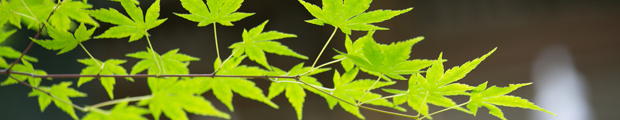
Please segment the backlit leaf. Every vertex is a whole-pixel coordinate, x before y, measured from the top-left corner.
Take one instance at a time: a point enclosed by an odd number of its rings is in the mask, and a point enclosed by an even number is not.
[[[322,0],[323,5],[322,9],[317,6],[302,0],[298,1],[316,18],[311,20],[306,20],[306,22],[321,26],[325,24],[325,23],[341,29],[342,32],[348,34],[346,35],[351,35],[351,30],[360,31],[383,30],[387,30],[387,28],[380,27],[372,25],[371,23],[376,23],[388,20],[394,17],[407,12],[413,8],[409,8],[401,10],[378,10],[367,12],[363,12],[368,9],[372,0]]]
[[[76,114],[75,113],[73,106],[62,101],[65,101],[69,103],[72,103],[70,99],[68,98],[77,97],[86,97],[86,94],[78,91],[72,88],[67,88],[73,83],[69,82],[63,82],[59,84],[55,84],[50,87],[46,87],[42,86],[40,88],[44,90],[50,90],[46,92],[48,92],[52,95],[62,100],[54,99],[52,97],[45,93],[37,90],[34,90],[27,95],[31,97],[36,96],[40,97],[39,98],[39,102],[41,107],[41,111],[42,111],[53,101],[58,108],[59,108],[70,115],[73,119],[77,120],[78,118]]]
[[[104,62],[102,62],[98,60],[94,60],[90,58],[85,58],[87,59],[78,59],[78,63],[79,62],[84,64],[88,66],[82,70],[81,75],[98,75],[96,74],[105,75],[127,75],[127,73],[125,69],[121,66],[119,65],[126,62],[126,60],[114,59],[109,59]],[[114,85],[116,82],[114,77],[101,77],[100,80],[102,85],[106,90],[108,94],[111,99],[114,99],[113,91],[114,87]],[[95,77],[81,77],[78,81],[78,87],[87,82],[91,81]],[[128,81],[133,81],[133,78],[127,77],[125,79],[130,80]]]
[[[233,26],[232,22],[238,21],[246,17],[253,15],[255,13],[234,12],[239,9],[243,0],[207,0],[207,3],[203,2],[203,0],[181,0],[181,3],[184,8],[190,12],[190,14],[174,13],[176,15],[195,22],[199,22],[198,26],[203,27],[211,24],[216,22],[222,25],[227,26]]]
[[[96,10],[89,11],[90,15],[101,21],[117,25],[108,29],[103,34],[93,37],[97,39],[104,38],[121,38],[130,37],[129,42],[133,41],[138,40],[144,36],[149,35],[147,31],[162,24],[168,18],[160,19],[156,19],[159,17],[160,5],[160,0],[156,0],[149,8],[146,13],[146,20],[143,14],[144,14],[140,7],[136,6],[135,4],[128,0],[119,0],[125,10],[131,18],[131,19],[122,14],[113,8],[105,9],[104,8]]]
[[[295,52],[290,49],[286,46],[279,43],[280,42],[272,41],[279,39],[296,37],[296,35],[274,31],[262,32],[264,28],[268,21],[265,21],[260,25],[249,30],[251,31],[244,30],[243,35],[242,33],[243,41],[232,44],[229,48],[234,49],[239,49],[244,51],[239,51],[238,55],[245,53],[252,60],[260,64],[269,69],[270,69],[267,59],[264,52],[272,53],[280,55],[296,57],[302,59],[308,59],[308,57]]]
[[[470,101],[467,105],[467,108],[472,111],[474,116],[476,115],[478,108],[483,106],[490,110],[489,114],[493,115],[503,120],[508,120],[504,116],[502,111],[494,105],[497,105],[511,107],[517,107],[522,108],[542,111],[550,114],[555,116],[555,114],[536,105],[530,102],[526,99],[521,98],[517,96],[507,95],[506,94],[511,92],[521,87],[526,86],[532,83],[511,84],[507,87],[499,87],[493,86],[487,89],[487,81],[474,88],[471,93]]]
[[[376,43],[372,37],[374,31],[370,31],[366,36],[360,38],[353,43],[348,42],[347,53],[338,52],[345,57],[346,57],[345,62],[349,62],[350,61],[361,68],[361,70],[370,74],[377,76],[381,74],[385,75],[388,77],[383,76],[386,80],[390,81],[389,77],[400,80],[404,80],[406,79],[400,75],[407,74],[411,74],[421,72],[419,70],[427,67],[431,65],[434,61],[430,60],[422,60],[418,59],[412,60],[407,60],[411,51],[411,47],[416,43],[422,40],[424,37],[419,37],[411,39],[401,42],[393,43],[388,45]],[[348,38],[347,41],[351,41]],[[343,65],[346,63],[342,63]]]
[[[301,83],[297,83],[297,81],[293,79],[281,78],[275,78],[274,81],[276,82],[272,82],[269,88],[268,98],[271,99],[279,95],[280,93],[285,92],[285,96],[289,99],[289,101],[296,111],[298,120],[301,120],[303,111],[302,113],[303,104],[305,100],[306,92],[305,94],[304,88],[310,90],[315,90],[306,86]],[[300,63],[292,68],[287,73],[277,68],[273,67],[273,71],[267,75],[274,76],[290,76],[295,75],[302,74],[310,70],[310,67],[303,67],[304,63]],[[329,68],[322,68],[315,70],[311,73],[307,74],[307,76],[301,76],[300,79],[309,83],[315,86],[322,86],[315,78],[308,76],[324,72],[329,70]]]
[[[47,49],[52,50],[60,50],[57,54],[62,54],[72,50],[81,42],[88,41],[96,28],[92,28],[88,31],[82,22],[73,35],[65,30],[62,30],[55,27],[50,26],[46,27],[49,34],[53,39],[54,40],[40,40],[31,38],[31,41],[32,40]]]

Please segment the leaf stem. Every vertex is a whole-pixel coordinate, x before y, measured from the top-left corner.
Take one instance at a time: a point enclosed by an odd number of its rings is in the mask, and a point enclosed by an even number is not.
[[[421,110],[426,103],[427,98],[429,94],[429,92],[427,91],[424,99],[423,100],[421,105],[419,109],[417,110],[420,110],[421,111]],[[421,113],[422,112],[417,112],[419,113],[415,116],[418,116],[419,117]]]
[[[123,102],[130,102],[143,100],[148,99],[150,99],[154,97],[151,95],[144,95],[146,96],[131,97],[120,99],[113,100],[100,103],[96,104],[92,106],[89,106],[85,108],[86,111],[91,110],[105,106],[112,105]]]
[[[378,79],[367,89],[369,90],[366,90],[366,91],[359,100],[356,106],[360,106],[362,102],[363,99],[367,93],[371,90],[372,90],[372,89],[378,82],[381,78],[382,75],[383,77],[383,74],[380,74]]]
[[[8,75],[9,74],[8,72],[13,68],[15,64],[19,63],[20,61],[26,53],[27,53],[34,43],[34,41],[31,41],[31,42],[20,56],[20,57],[13,62],[6,70],[6,74]],[[55,8],[51,11],[46,20],[47,22],[55,12],[64,2],[59,2],[61,3],[57,4]],[[37,33],[34,37],[33,39],[37,39],[38,37],[42,32],[45,27],[45,23],[42,23],[42,25],[39,29]],[[25,7],[30,11],[29,7],[27,6],[23,0],[21,0]],[[37,24],[41,24],[36,18],[35,19],[37,22]],[[33,15],[35,15],[31,13],[33,12],[30,13]]]
[[[159,60],[156,58],[158,58],[155,54],[155,50],[153,48],[149,38],[148,34],[145,34],[145,36],[147,40],[149,46],[152,52],[153,58],[154,58],[156,63],[157,63],[158,70],[159,70],[157,74],[157,75],[161,75],[162,70],[164,71],[164,75],[165,73],[165,69],[162,69],[163,64],[161,66]]]
[[[227,61],[231,58],[232,58],[233,55],[241,49],[237,49],[231,53],[225,60],[221,62],[217,70],[216,70],[211,74],[216,74]],[[219,60],[219,57],[218,58]]]
[[[217,34],[216,30],[217,32],[216,28],[216,24],[217,23],[213,22],[213,27],[215,40],[215,44],[217,56],[218,59],[220,59],[219,49],[218,44]]]
[[[421,120],[429,116],[439,113],[452,109],[465,105],[471,101],[467,101],[467,102],[454,106],[447,108],[437,111],[425,116],[421,117],[420,120]]]
[[[337,31],[338,27],[335,27],[334,31],[333,32],[326,43],[325,44],[324,46],[315,60],[314,63],[313,63],[311,68],[315,68],[314,67],[318,61],[320,57],[324,51],[327,46],[328,46],[329,42],[330,42]],[[315,69],[312,69],[308,72],[311,72]]]
[[[407,93],[397,94],[393,95],[379,98],[372,99],[367,101],[362,102],[361,104],[362,104],[376,100],[383,99],[392,98],[405,95],[410,91],[405,92]]]
[[[315,68],[311,68],[311,70],[302,74],[299,75],[302,76],[303,76],[311,73],[313,70],[321,68],[331,64],[339,62],[345,59],[346,58],[340,58],[342,59],[338,59],[322,64]]]
[[[98,65],[100,69],[103,69],[103,66],[93,57],[91,53],[89,53],[89,51],[83,46],[84,45],[80,43],[82,42],[78,42],[79,44],[84,50],[91,58],[91,60],[92,58],[94,62],[95,61]]]
[[[40,24],[40,20],[39,22],[38,20],[34,14],[29,8],[24,1],[25,0],[21,0],[22,3],[25,7],[30,13],[34,19],[38,24]],[[60,3],[61,4],[60,2],[55,8],[54,10],[55,12],[56,8],[60,7]]]

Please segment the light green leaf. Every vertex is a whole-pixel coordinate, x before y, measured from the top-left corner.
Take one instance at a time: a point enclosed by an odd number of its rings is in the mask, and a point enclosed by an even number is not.
[[[473,89],[471,93],[470,101],[467,105],[467,108],[472,111],[474,116],[475,116],[478,108],[483,106],[490,110],[489,114],[493,115],[503,120],[508,120],[504,116],[502,111],[494,105],[523,108],[528,109],[537,110],[545,112],[555,116],[555,114],[536,105],[535,105],[527,100],[517,96],[505,95],[521,87],[526,86],[532,83],[511,84],[507,87],[499,87],[493,86],[487,89],[487,81],[486,83],[481,84]]]
[[[11,5],[8,4],[6,0],[2,0],[0,4],[0,16],[4,16],[2,17],[0,17],[0,26],[4,25],[7,22],[15,26],[19,29],[21,29],[21,23],[20,25],[21,19],[21,15],[17,12],[13,10]],[[3,41],[2,36],[0,36],[0,43]],[[1,30],[3,28],[1,27],[0,27]],[[5,35],[7,34],[1,33]],[[8,34],[9,35],[13,33]]]
[[[126,60],[114,59],[109,59],[104,62],[102,62],[98,60],[94,60],[90,58],[85,58],[87,59],[78,59],[78,63],[79,62],[84,64],[88,66],[82,70],[81,75],[98,75],[96,74],[104,75],[127,75],[127,73],[125,69],[121,66],[119,65],[126,62]],[[111,99],[114,99],[113,91],[115,82],[115,78],[113,77],[101,77],[100,80],[102,85],[106,90],[108,94]],[[87,82],[91,81],[95,77],[81,77],[78,81],[78,87]],[[133,78],[127,77],[126,79],[133,82]]]
[[[145,36],[149,35],[147,31],[162,24],[168,18],[160,19],[156,19],[159,17],[160,5],[160,1],[156,0],[148,9],[146,13],[146,19],[144,18],[143,11],[137,6],[129,0],[119,0],[125,10],[131,18],[130,19],[116,10],[112,8],[106,9],[101,9],[90,11],[90,15],[101,21],[117,25],[106,30],[103,34],[93,37],[97,39],[104,38],[121,38],[130,37],[129,42],[141,39],[144,35]]]
[[[313,88],[309,88],[301,83],[296,83],[296,80],[292,79],[280,78],[275,78],[274,81],[277,81],[270,84],[268,97],[270,100],[286,90],[285,96],[289,99],[289,101],[296,111],[298,120],[302,119],[302,113],[303,104],[305,100],[306,93],[304,92],[304,88],[310,90],[314,90]],[[300,63],[292,68],[287,73],[278,68],[274,67],[273,68],[274,71],[272,71],[267,75],[274,76],[288,76],[302,74],[308,71],[313,68],[307,67],[303,67],[304,63]],[[315,86],[322,86],[315,78],[308,76],[301,76],[300,79],[309,83]],[[330,69],[328,68],[320,68],[307,75],[312,75],[324,72]],[[320,92],[318,91],[312,91],[315,92]]]
[[[272,53],[280,55],[297,57],[303,59],[308,59],[308,57],[295,52],[290,49],[286,46],[279,43],[280,42],[272,41],[279,39],[296,37],[296,35],[274,31],[262,32],[264,28],[268,21],[268,20],[260,25],[249,30],[251,31],[244,30],[243,35],[242,33],[243,41],[232,44],[229,48],[234,49],[238,49],[242,50],[235,54],[239,54],[246,53],[250,59],[260,64],[269,69],[271,69],[268,63],[264,52]]]
[[[445,96],[462,95],[469,95],[471,94],[465,91],[473,89],[474,88],[470,86],[465,84],[453,83],[457,80],[451,80],[451,76],[459,73],[449,72],[444,72],[443,60],[442,55],[444,54],[440,54],[437,60],[433,64],[426,72],[426,78],[419,74],[415,74],[411,76],[408,89],[409,93],[407,94],[408,104],[413,109],[420,112],[423,115],[428,115],[428,107],[427,103],[447,108],[456,106],[457,104],[451,99]],[[494,49],[479,59],[472,60],[477,62],[476,66],[478,64],[496,50]],[[466,113],[473,113],[461,107],[453,108]],[[468,72],[475,68],[475,66],[471,67],[462,67],[465,68],[469,68]],[[471,62],[467,62],[461,66],[469,66]],[[453,68],[454,70],[459,68],[458,66]],[[448,82],[441,82],[443,81],[450,81]],[[465,77],[465,74],[461,75]]]
[[[17,84],[19,82],[16,80],[24,81],[28,81],[29,83],[30,84],[35,87],[39,86],[41,82],[41,78],[39,77],[34,77],[26,75],[15,74],[11,74],[12,77],[7,77],[7,79],[1,83],[0,82],[0,86],[4,86],[13,84]],[[27,73],[31,73],[37,75],[47,75],[47,73],[45,71],[37,69],[33,69],[35,68],[27,61],[23,59],[22,58],[22,63],[24,64],[16,64],[11,70],[11,71],[15,71]],[[17,80],[13,79],[14,76]],[[52,80],[50,79],[48,78],[48,80]]]
[[[185,112],[184,111],[200,115],[204,115],[213,116],[221,118],[230,119],[230,115],[217,109],[208,101],[191,89],[186,88],[193,88],[202,87],[203,84],[197,84],[192,80],[179,80],[178,82],[170,83],[170,85],[152,92],[153,92],[153,99],[143,100],[139,103],[140,105],[148,104],[151,112],[156,120],[158,120],[162,112],[169,118],[176,120],[189,120]],[[176,81],[175,78],[170,77],[167,81]]]
[[[388,45],[376,43],[372,37],[375,31],[371,31],[365,36],[360,38],[353,43],[347,42],[347,54],[336,50],[337,52],[346,57],[345,62],[350,61],[361,68],[361,70],[370,74],[377,76],[382,74],[386,76],[380,76],[391,82],[391,78],[402,80],[406,79],[400,75],[407,74],[419,73],[419,70],[428,67],[435,62],[431,60],[423,60],[417,59],[408,61],[412,46],[423,39],[423,37],[419,37]],[[350,42],[350,39],[346,40]]]
[[[162,55],[159,54],[147,47],[147,51],[138,51],[140,52],[126,54],[127,57],[131,57],[135,58],[142,59],[142,60],[135,64],[132,68],[130,74],[136,74],[141,72],[147,69],[147,74],[159,74],[157,73],[166,74],[189,74],[189,70],[187,67],[190,61],[198,61],[199,58],[194,57],[180,53],[177,53],[179,49],[173,49]],[[177,80],[172,77],[169,79],[161,79],[150,77],[147,80],[151,91],[157,91],[162,88],[164,88],[175,81]],[[162,67],[164,70],[160,71],[159,67]],[[153,58],[153,54],[158,57]],[[156,60],[160,62],[159,66]]]
[[[56,99],[52,99],[52,97],[40,91],[34,90],[28,94],[30,97],[37,96],[39,96],[39,101],[41,108],[42,112],[49,104],[52,100],[58,108],[59,108],[70,115],[73,119],[77,120],[78,118],[76,114],[75,113],[73,106],[70,104],[65,103],[65,102],[72,103],[70,99],[68,98],[75,97],[86,97],[86,94],[75,90],[72,88],[67,88],[73,83],[69,82],[63,82],[59,84],[52,85],[51,88],[45,87],[40,87],[44,90],[49,90],[48,92],[50,93],[57,98],[62,99],[60,100]]]
[[[336,96],[346,101],[346,102],[338,100],[337,102],[333,102],[333,98],[329,96],[324,96],[327,100],[330,107],[334,107],[338,102],[342,108],[346,111],[356,116],[361,119],[364,119],[364,116],[359,112],[359,108],[350,104],[354,104],[358,101],[366,102],[364,104],[368,104],[394,108],[399,110],[403,110],[403,109],[393,104],[385,99],[377,99],[383,97],[379,94],[370,92],[366,93],[368,89],[374,89],[383,87],[395,84],[395,82],[382,82],[380,81],[372,88],[370,88],[373,85],[376,80],[367,80],[369,79],[361,80],[353,80],[357,74],[359,70],[358,68],[355,68],[349,71],[348,71],[341,76],[339,75],[338,71],[335,71],[334,76],[334,82],[335,88],[331,91],[332,95]]]
[[[315,5],[309,3],[302,0],[298,1],[316,18],[311,20],[306,20],[306,22],[313,24],[319,25],[321,26],[326,23],[338,28],[340,28],[343,33],[350,35],[352,30],[361,31],[382,30],[386,30],[388,29],[372,25],[371,23],[376,23],[388,20],[394,17],[407,12],[413,8],[409,8],[401,10],[377,10],[363,13],[369,8],[369,6],[372,1],[373,0],[322,0],[323,5],[322,9]]]
[[[149,120],[141,115],[148,114],[149,110],[142,108],[134,106],[128,106],[128,102],[122,102],[117,104],[109,111],[109,114],[105,114],[98,112],[91,111],[82,118],[82,120],[117,120],[121,119],[126,120]]]
[[[4,30],[2,21],[0,21],[0,43],[4,42],[5,40],[17,31],[17,29],[14,29],[7,31]]]
[[[253,13],[234,12],[239,9],[243,0],[207,0],[206,4],[201,0],[181,0],[181,3],[184,8],[190,12],[190,14],[173,13],[176,15],[187,19],[195,22],[199,22],[198,26],[201,27],[217,22],[225,26],[234,26],[231,22],[235,22],[240,20],[246,17],[253,15]]]
[[[258,101],[262,102],[272,107],[277,109],[279,105],[277,105],[270,100],[263,94],[262,90],[255,85],[255,83],[245,78],[219,77],[213,78],[208,78],[204,81],[213,86],[207,86],[206,90],[207,89],[212,89],[215,96],[223,103],[230,109],[228,110],[235,111],[232,103],[233,92],[237,93],[243,97],[252,99]],[[238,66],[241,61],[246,57],[244,55],[239,57],[234,57],[224,64],[218,73],[218,74],[231,75],[265,75],[266,71],[261,69],[257,67],[249,67],[244,65]]]
[[[91,36],[96,28],[92,28],[88,31],[82,22],[76,31],[75,31],[74,35],[64,30],[57,29],[56,27],[49,26],[48,25],[47,30],[49,34],[53,39],[54,40],[40,40],[31,38],[31,41],[32,40],[47,49],[52,50],[60,50],[57,54],[62,54],[72,50],[81,42],[89,40]]]
[[[66,31],[70,29],[70,24],[73,22],[69,19],[71,19],[75,20],[81,23],[84,23],[98,27],[99,25],[95,20],[90,17],[86,10],[92,8],[92,5],[89,4],[83,1],[63,1],[62,5],[55,11],[52,15],[49,20],[49,23],[54,26],[59,30],[62,31]]]

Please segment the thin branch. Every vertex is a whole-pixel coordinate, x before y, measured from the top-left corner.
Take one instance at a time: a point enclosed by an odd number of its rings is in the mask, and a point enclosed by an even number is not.
[[[297,77],[295,76],[274,76],[254,75],[256,76],[248,75],[227,75],[205,74],[170,74],[160,75],[146,74],[124,75],[92,75],[70,74],[54,74],[42,75],[38,75],[31,73],[22,72],[14,71],[0,70],[0,74],[15,74],[26,75],[34,77],[43,78],[69,78],[90,77],[113,77],[117,78],[124,77],[141,78],[154,77],[229,77],[250,78],[287,78],[294,79]]]
[[[120,99],[113,100],[100,103],[96,104],[95,105],[86,107],[86,111],[91,110],[105,106],[112,105],[123,102],[130,102],[143,100],[148,99],[150,99],[154,97],[150,95],[144,95],[146,96],[131,97]]]
[[[370,92],[371,89],[372,91],[372,89],[378,82],[381,78],[382,75],[383,77],[383,74],[380,74],[378,79],[367,89],[369,90],[366,90],[366,91],[362,96],[358,102],[356,106],[357,106],[361,105],[362,101],[366,94]]]
[[[376,100],[383,99],[392,98],[405,95],[410,91],[406,91],[408,92],[401,94],[397,94],[389,96],[377,98],[362,102],[361,104],[366,104],[364,103],[370,102]]]
[[[425,116],[421,117],[420,120],[421,120],[432,115],[446,111],[452,109],[465,105],[469,103],[471,101],[467,101],[467,102],[454,106],[447,108],[437,111]]]
[[[20,80],[19,80],[13,76],[9,74],[8,76],[13,79],[24,85],[34,89],[42,92],[52,97],[52,98],[62,102],[66,104],[68,104],[72,106],[77,109],[81,110],[82,111],[87,111],[87,109],[85,109],[85,108],[72,103],[59,98],[51,94],[51,93],[34,86],[31,85],[27,83]]]
[[[15,64],[19,63],[19,62],[23,57],[30,49],[33,46],[34,42],[35,41],[31,41],[31,42],[20,56],[20,57],[13,62],[6,70],[6,74],[13,68]],[[50,21],[49,20],[55,11],[61,6],[64,1],[56,5],[49,15],[46,21]],[[45,25],[43,22],[42,25],[39,29],[37,33],[34,37],[33,39],[37,39],[42,32],[42,31],[45,27]],[[25,4],[26,3],[22,0],[22,2],[26,8],[30,11],[29,7]],[[36,19],[36,15],[35,17],[33,13],[33,16],[37,22],[37,24],[42,24]],[[32,15],[32,12],[31,13]]]

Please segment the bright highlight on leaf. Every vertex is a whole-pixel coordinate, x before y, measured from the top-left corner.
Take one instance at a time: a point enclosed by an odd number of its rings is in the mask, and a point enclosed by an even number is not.
[[[253,15],[255,13],[234,12],[239,9],[243,0],[207,0],[207,3],[203,2],[203,0],[181,0],[182,6],[192,14],[173,13],[176,15],[184,18],[191,21],[199,22],[198,26],[203,27],[216,22],[222,25],[227,26],[233,26],[232,22],[238,21],[246,17]]]
[[[508,120],[504,116],[502,111],[496,105],[512,107],[516,107],[528,109],[537,110],[545,112],[555,116],[553,113],[537,106],[527,100],[517,96],[507,95],[506,94],[511,92],[521,87],[526,86],[532,83],[511,84],[507,87],[500,87],[492,86],[487,89],[487,81],[474,88],[471,92],[470,102],[467,104],[467,108],[472,111],[475,116],[479,107],[485,107],[489,110],[489,114],[493,115],[503,120]]]
[[[90,58],[86,58],[88,59],[78,59],[78,63],[79,62],[84,64],[88,66],[82,70],[81,75],[98,75],[96,74],[105,75],[127,75],[127,73],[125,69],[121,66],[119,65],[126,62],[126,60],[114,59],[109,59],[104,62],[102,62],[98,60],[94,60]],[[115,82],[115,78],[113,77],[101,77],[100,80],[102,85],[106,90],[108,94],[111,99],[114,99],[113,91]],[[95,77],[81,77],[78,81],[78,87],[87,82],[91,81]],[[133,82],[133,78],[128,77],[124,78],[126,79]],[[102,63],[101,66],[97,63]]]
[[[34,90],[28,94],[29,97],[38,96],[39,103],[40,105],[41,111],[44,111],[47,106],[53,101],[58,108],[59,108],[70,115],[73,119],[77,120],[78,118],[76,114],[75,113],[73,106],[71,106],[72,101],[68,98],[75,97],[86,97],[86,94],[78,91],[72,88],[67,88],[73,83],[69,82],[63,82],[59,84],[55,84],[50,87],[48,87],[40,86],[41,89],[51,93],[51,95],[52,95],[62,100],[55,99],[43,92],[36,90]],[[64,102],[68,102],[70,104],[68,104]]]
[[[283,92],[285,92],[285,96],[289,99],[289,101],[296,111],[298,120],[302,119],[302,113],[303,104],[305,100],[306,92],[305,94],[304,88],[312,91],[320,95],[323,94],[314,89],[306,86],[301,83],[298,83],[296,80],[292,79],[278,78],[273,79],[276,82],[272,82],[269,88],[268,99],[272,99],[277,96]],[[302,74],[308,71],[313,68],[307,67],[303,67],[304,63],[300,63],[293,67],[290,71],[286,72],[274,67],[272,68],[275,70],[267,74],[273,76],[290,76],[295,75]],[[309,76],[312,75],[324,72],[330,70],[330,68],[320,68],[310,73],[305,76],[300,76],[300,80],[304,81],[312,85],[317,86],[322,86],[320,82],[315,78]],[[330,96],[325,96],[328,97]]]
[[[180,81],[173,83],[168,84],[168,86],[158,90],[154,91],[152,95],[154,97],[151,99],[143,100],[138,103],[139,105],[143,106],[148,104],[148,106],[155,119],[158,120],[162,112],[168,117],[174,120],[189,120],[185,112],[188,112],[200,115],[205,115],[218,117],[228,119],[230,119],[230,115],[217,109],[207,100],[200,96],[201,93],[197,93],[188,88],[192,88],[203,87],[197,85],[204,85],[202,84],[196,84],[191,80],[180,80]],[[172,79],[178,79],[176,78],[169,78],[168,81],[177,81],[175,80],[169,80]]]
[[[47,30],[49,34],[49,36],[53,38],[53,40],[39,40],[31,38],[30,39],[47,49],[52,50],[60,50],[57,54],[62,54],[72,50],[81,42],[88,41],[91,37],[91,36],[96,28],[92,28],[88,30],[86,28],[82,22],[80,25],[73,35],[67,31],[65,30],[61,30],[55,27],[49,26],[47,26]]]
[[[435,61],[429,60],[422,60],[418,59],[412,60],[408,60],[411,49],[414,44],[424,39],[423,37],[418,37],[401,42],[393,43],[388,45],[376,43],[372,37],[374,31],[370,31],[367,35],[362,37],[355,41],[355,43],[350,42],[350,40],[347,36],[346,42],[348,47],[346,47],[348,53],[344,53],[337,51],[346,58],[342,64],[345,65],[349,60],[357,66],[359,66],[363,71],[373,75],[378,76],[381,74],[388,76],[381,76],[389,81],[392,78],[400,80],[404,80],[406,79],[400,75],[419,73],[419,70],[429,66]]]
[[[149,110],[142,108],[134,106],[128,106],[128,102],[122,102],[117,104],[109,111],[109,114],[105,114],[98,112],[92,111],[85,115],[82,119],[83,120],[133,120],[149,120],[141,115],[147,114],[150,112]]]
[[[309,3],[302,0],[298,1],[316,18],[311,20],[306,20],[306,22],[322,26],[326,23],[338,28],[340,28],[343,33],[350,35],[352,30],[359,31],[386,30],[389,28],[380,27],[370,24],[372,23],[376,23],[388,20],[394,17],[409,11],[414,8],[409,8],[401,10],[378,10],[367,12],[363,12],[368,9],[372,0],[322,0],[323,5],[322,9],[315,5]]]
[[[286,46],[272,40],[287,38],[298,37],[293,34],[284,33],[276,31],[271,31],[263,32],[263,30],[268,21],[268,20],[260,25],[251,29],[248,31],[244,29],[242,36],[244,41],[232,44],[229,48],[233,49],[233,51],[236,51],[235,56],[239,56],[244,53],[252,60],[260,64],[269,69],[271,69],[268,63],[264,52],[272,53],[285,56],[291,56],[296,57],[302,59],[308,59],[308,57],[295,52],[290,49]]]
[[[160,9],[159,0],[156,0],[148,9],[145,16],[140,8],[130,1],[128,0],[120,0],[123,7],[127,12],[131,19],[122,14],[116,10],[112,8],[106,9],[101,9],[89,11],[90,15],[101,21],[113,24],[118,25],[110,28],[100,35],[93,37],[97,39],[104,38],[119,38],[130,37],[129,42],[133,41],[138,40],[144,36],[148,36],[149,35],[147,31],[162,24],[167,18],[162,19],[158,19]]]

